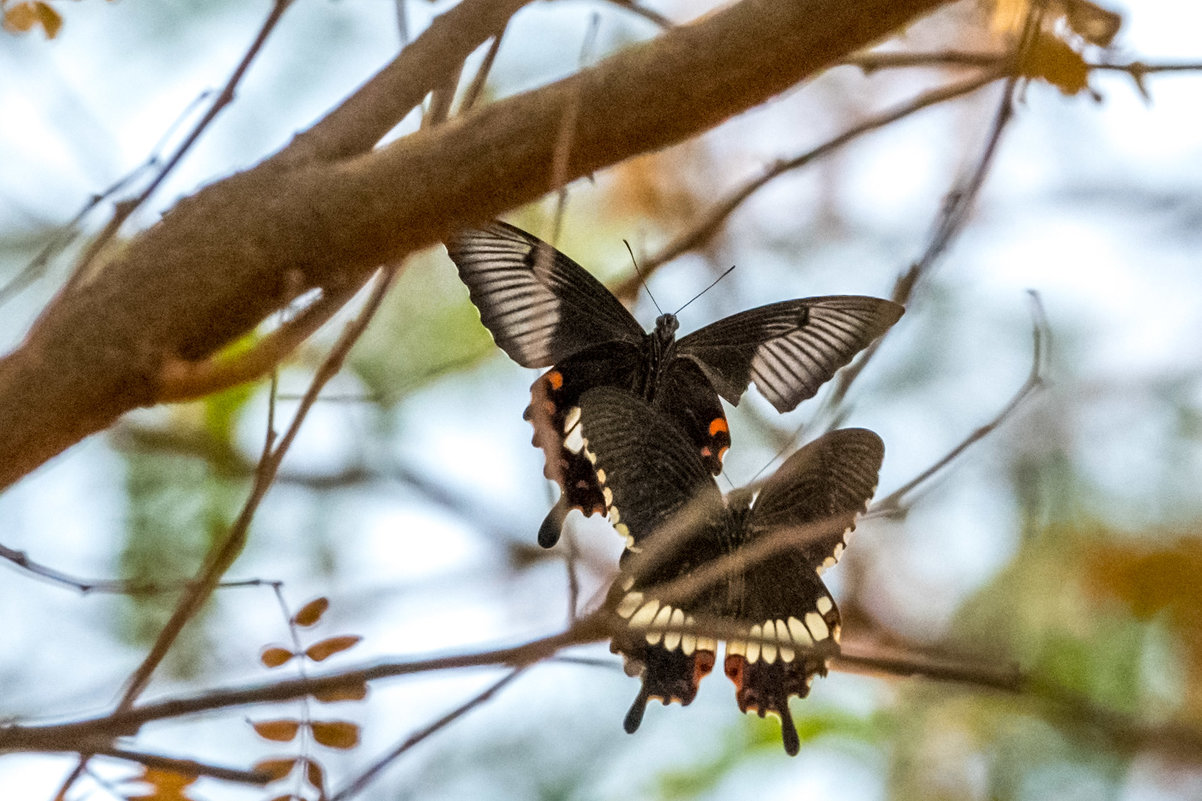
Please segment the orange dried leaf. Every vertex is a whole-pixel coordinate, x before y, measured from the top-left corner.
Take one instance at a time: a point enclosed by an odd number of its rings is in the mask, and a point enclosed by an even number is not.
[[[146,768],[142,776],[136,780],[151,785],[160,790],[179,790],[197,782],[197,776],[158,768]]]
[[[324,773],[321,767],[316,761],[310,759],[305,761],[306,778],[309,783],[324,795],[325,791],[324,778]]]
[[[320,745],[330,748],[347,750],[354,748],[359,744],[360,734],[360,729],[358,725],[347,721],[315,721],[310,724],[314,738]]]
[[[286,663],[296,655],[293,651],[277,646],[270,646],[262,650],[260,657],[261,662],[268,668],[273,668],[278,667]]]
[[[295,738],[301,725],[299,721],[283,719],[283,720],[264,721],[252,722],[252,726],[257,734],[267,740],[278,742],[288,742]]]
[[[62,25],[62,16],[46,3],[39,0],[34,3],[36,13],[38,20],[46,34],[47,38],[52,39],[57,35]]]
[[[292,622],[303,627],[308,627],[316,624],[328,609],[330,604],[329,600],[324,597],[319,597],[303,606],[292,618]]]
[[[266,759],[252,765],[252,771],[269,777],[273,781],[279,780],[288,776],[291,772],[296,762],[296,759]]]
[[[19,3],[4,10],[3,27],[10,32],[28,32],[39,21],[33,3]]]
[[[274,797],[271,801],[304,801],[304,799],[294,794],[290,793]]]
[[[1041,79],[1057,87],[1064,95],[1075,95],[1088,88],[1089,67],[1080,54],[1066,43],[1053,35],[1039,34],[1033,42],[1022,65],[1022,73],[1030,77]]]
[[[323,661],[331,656],[354,646],[362,640],[362,636],[354,635],[347,635],[329,638],[314,644],[305,650],[305,654],[308,658],[316,662]]]
[[[314,693],[312,697],[323,703],[329,703],[343,701],[360,701],[367,697],[368,691],[368,686],[366,682],[355,684]]]

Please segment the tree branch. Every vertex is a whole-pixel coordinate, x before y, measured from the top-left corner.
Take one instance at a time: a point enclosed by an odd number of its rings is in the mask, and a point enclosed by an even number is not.
[[[374,266],[435,243],[466,222],[483,220],[553,190],[549,169],[564,110],[579,97],[580,111],[564,181],[570,181],[635,155],[679,142],[773,97],[808,76],[940,4],[943,0],[745,1],[625,51],[558,83],[502,101],[430,130],[421,131],[380,150],[338,162],[298,163],[300,150],[328,155],[353,152],[364,144],[348,132],[355,127],[366,138],[383,136],[384,123],[350,101],[271,161],[213,184],[184,200],[73,292],[59,295],[17,350],[0,361],[0,489],[81,439],[104,428],[129,409],[156,402],[167,360],[204,358],[246,332],[301,291],[316,287],[331,289],[359,279]],[[455,30],[449,30],[437,55],[456,46]]]

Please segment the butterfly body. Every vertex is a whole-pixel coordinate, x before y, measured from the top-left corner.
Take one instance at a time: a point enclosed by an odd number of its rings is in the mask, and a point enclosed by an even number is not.
[[[534,425],[533,444],[545,451],[544,474],[561,486],[561,497],[539,529],[538,542],[548,548],[557,542],[565,515],[574,507],[590,515],[606,509],[602,490],[574,440],[580,397],[592,387],[615,387],[650,404],[674,422],[710,474],[718,474],[731,439],[720,397],[735,405],[752,382],[779,411],[788,411],[810,396],[841,367],[902,316],[902,307],[890,301],[860,296],[829,296],[779,302],[732,315],[678,339],[676,315],[660,315],[653,331],[646,333],[619,301],[583,268],[548,244],[515,227],[496,220],[479,228],[463,230],[447,241],[447,249],[496,343],[515,361],[526,367],[551,369],[534,382],[525,416]]]
[[[628,731],[637,729],[649,700],[692,702],[700,680],[716,666],[718,641],[726,642],[723,671],[734,684],[740,710],[780,716],[785,749],[793,755],[800,745],[787,705],[791,696],[805,697],[815,676],[825,675],[829,659],[838,653],[841,623],[837,607],[819,574],[840,556],[857,517],[872,496],[884,449],[878,436],[861,428],[833,431],[796,452],[759,488],[744,488],[723,496],[703,461],[669,417],[632,395],[612,388],[597,388],[580,397],[581,450],[596,475],[610,520],[629,544],[620,561],[621,571],[606,600],[620,622],[610,647],[625,658],[628,673],[642,678],[642,686],[624,722]]]

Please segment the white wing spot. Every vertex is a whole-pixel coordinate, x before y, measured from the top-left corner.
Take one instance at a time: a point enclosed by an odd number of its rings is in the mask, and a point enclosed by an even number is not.
[[[673,610],[671,606],[665,604],[658,612],[651,624],[650,629],[646,635],[646,639],[649,644],[654,645],[658,644],[664,636],[664,629],[672,614]]]
[[[678,608],[672,611],[671,617],[668,623],[670,630],[665,633],[663,645],[667,650],[671,651],[676,649],[682,640],[682,633],[680,627],[684,621],[684,612]]]
[[[624,596],[616,609],[616,613],[623,618],[629,618],[638,608],[642,604],[644,597],[643,593],[639,592],[630,592]]]
[[[646,628],[654,618],[660,607],[660,600],[652,599],[640,608],[633,616],[630,620],[629,626],[636,628]]]
[[[829,638],[830,632],[824,619],[816,612],[808,612],[805,616],[805,623],[815,641],[819,641]]]
[[[580,407],[577,406],[570,408],[565,417],[564,426],[565,434],[570,433],[573,429],[577,428],[581,417],[581,411]]]
[[[596,471],[596,477],[599,484],[604,485],[606,481],[607,476],[604,470],[599,467]]]
[[[777,654],[777,644],[773,641],[776,636],[774,622],[770,620],[764,622],[763,629],[763,636],[766,638],[761,647],[761,658],[768,664],[774,664]]]
[[[607,506],[612,507],[613,501],[613,492],[607,487],[603,486],[602,490],[604,501]],[[598,476],[603,475],[602,471],[598,471]]]
[[[794,642],[798,645],[804,647],[809,647],[813,645],[813,639],[801,621],[795,617],[790,617],[787,622],[789,632]]]
[[[746,658],[749,663],[754,663],[760,658],[761,644],[759,639],[763,634],[761,626],[757,624],[751,627],[749,634],[749,639],[746,644]]]
[[[816,607],[821,614],[826,615],[833,607],[833,602],[829,596],[821,596],[816,603]]]

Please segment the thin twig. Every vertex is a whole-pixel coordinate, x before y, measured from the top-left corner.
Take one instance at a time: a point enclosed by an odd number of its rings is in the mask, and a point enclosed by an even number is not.
[[[675,26],[673,21],[661,14],[651,9],[645,7],[632,0],[607,0],[608,2],[654,23],[662,29],[669,29]]]
[[[435,733],[449,725],[467,713],[488,701],[496,694],[525,670],[524,666],[515,669],[483,691],[455,709],[409,736],[358,776],[345,787],[330,797],[328,801],[341,801],[360,792],[386,768],[406,752]]]
[[[188,580],[173,582],[145,582],[117,579],[95,579],[83,578],[32,560],[25,551],[10,548],[0,544],[0,559],[31,575],[54,585],[74,589],[83,595],[96,594],[111,594],[138,597],[178,592],[193,583]],[[256,579],[219,582],[218,589],[273,586],[281,586],[282,582],[278,580]]]
[[[464,114],[472,109],[481,95],[497,56],[504,36],[508,28],[508,20],[506,20],[505,26],[493,37],[488,50],[479,68],[464,95],[459,108],[459,114]]]
[[[117,203],[113,215],[105,227],[90,244],[64,289],[69,292],[77,287],[89,274],[91,266],[101,249],[108,243],[128,217],[146,201],[161,184],[216,117],[234,99],[235,90],[252,62],[258,54],[284,13],[291,4],[293,0],[275,0],[269,13],[252,43],[207,111],[172,155],[168,157],[150,184],[136,197]]]
[[[674,238],[657,253],[642,262],[641,266],[644,277],[662,265],[691,250],[701,247],[715,235],[723,223],[752,195],[773,180],[789,172],[800,168],[832,152],[865,134],[879,129],[926,108],[972,93],[1004,77],[1005,69],[996,68],[975,78],[927,92],[914,99],[864,121],[816,147],[797,156],[776,162],[756,178],[741,186],[715,205],[694,225]],[[620,297],[628,297],[637,292],[641,282],[637,275],[615,286],[614,293]]]
[[[971,172],[952,189],[946,197],[932,236],[920,258],[897,278],[891,299],[904,306],[909,302],[921,278],[928,274],[938,259],[946,250],[965,222],[994,159],[1002,134],[1013,115],[1014,98],[1020,79],[1017,74],[1009,74],[984,147]],[[859,357],[838,374],[824,403],[824,410],[838,409],[844,401],[851,387],[870,362],[886,337],[888,332],[865,348]],[[1034,37],[1032,20],[1029,18],[1024,37],[1016,49],[1012,62],[1019,63]]]
[[[123,748],[102,746],[94,750],[94,755],[114,758],[137,763],[148,767],[170,771],[184,776],[209,777],[229,782],[259,786],[265,785],[272,781],[271,776],[251,771],[208,764],[189,759],[183,759]]]
[[[1026,399],[1043,386],[1043,367],[1046,362],[1046,341],[1048,337],[1048,324],[1038,293],[1031,291],[1033,327],[1033,351],[1031,368],[1024,382],[993,419],[974,431],[935,463],[890,494],[873,504],[867,516],[901,516],[907,511],[906,496],[954,461],[969,448],[989,435],[1011,416]]]

